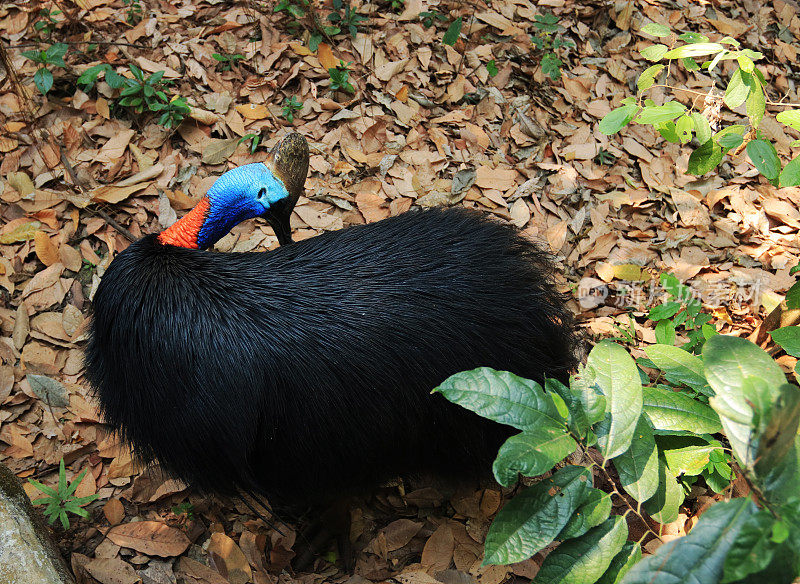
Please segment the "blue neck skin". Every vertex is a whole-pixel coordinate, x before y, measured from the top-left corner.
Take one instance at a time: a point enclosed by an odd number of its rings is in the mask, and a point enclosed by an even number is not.
[[[197,244],[200,249],[206,249],[223,237],[236,225],[246,220],[262,215],[274,203],[290,195],[281,180],[274,176],[270,169],[262,163],[252,163],[235,168],[224,173],[216,180],[206,194],[210,204],[206,218],[197,235]]]

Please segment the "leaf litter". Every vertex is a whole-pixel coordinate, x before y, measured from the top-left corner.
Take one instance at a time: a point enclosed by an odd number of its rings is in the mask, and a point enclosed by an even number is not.
[[[301,131],[311,143],[311,172],[291,222],[297,239],[395,215],[415,206],[461,205],[490,213],[550,246],[558,262],[563,290],[575,290],[571,305],[582,327],[593,337],[612,335],[628,310],[617,299],[632,282],[646,282],[669,270],[710,298],[725,297],[725,303],[706,302],[721,330],[767,344],[764,323],[795,279],[788,274],[800,257],[800,188],[777,189],[760,179],[745,157],[732,157],[717,175],[700,179],[686,174],[688,152],[641,126],[609,138],[598,131],[598,121],[632,92],[629,81],[645,67],[639,52],[650,42],[636,32],[650,20],[717,39],[730,34],[755,51],[774,46],[766,72],[780,98],[797,103],[796,39],[800,37],[800,20],[791,2],[719,1],[713,7],[679,0],[671,8],[630,1],[612,3],[549,0],[537,6],[512,0],[472,5],[407,0],[394,12],[389,3],[353,3],[362,20],[354,38],[342,33],[309,50],[307,18],[297,27],[270,3],[193,0],[178,6],[148,1],[139,22],[127,20],[131,5],[107,0],[77,0],[73,2],[8,3],[0,7],[0,28],[11,66],[22,83],[0,85],[0,296],[0,460],[21,477],[56,482],[58,461],[64,457],[70,478],[89,468],[79,488],[82,495],[98,493],[90,521],[77,521],[59,540],[82,582],[169,582],[274,584],[295,555],[298,537],[290,526],[278,535],[241,503],[201,497],[152,468],[144,470],[102,425],[82,374],[85,321],[103,269],[133,238],[160,230],[193,206],[217,176],[231,166],[264,159],[265,150],[289,130]],[[291,576],[297,581],[499,582],[534,578],[543,554],[517,565],[481,567],[483,541],[491,519],[510,493],[494,484],[447,494],[424,482],[385,487],[350,509],[356,568],[349,574],[319,559],[313,571]],[[123,75],[133,62],[148,74],[163,71],[174,93],[187,99],[192,111],[176,129],[166,129],[147,116],[130,116],[113,107],[114,93],[105,80],[86,93],[69,78],[102,63]],[[535,16],[547,9],[577,46],[565,54],[561,80],[551,82],[532,43]],[[55,85],[45,100],[31,82],[37,66],[21,56],[21,46],[34,39],[71,43],[65,69],[54,68]],[[238,251],[276,248],[277,240],[267,225],[257,220],[237,227],[217,248]],[[684,534],[710,493],[694,493],[665,533]],[[766,119],[762,127],[785,158],[796,135]],[[329,69],[349,62],[353,94],[329,89]],[[652,342],[654,324],[646,319],[647,304],[633,310],[637,341]],[[459,16],[464,27],[452,47],[441,42],[446,28]],[[55,23],[49,38],[36,23],[46,22],[39,10],[49,10]],[[290,124],[282,113],[288,97],[300,103]],[[212,54],[242,55],[227,71]],[[419,14],[436,10],[445,19],[426,27]],[[675,85],[705,89],[679,72]],[[313,1],[316,13],[326,14],[332,6]],[[728,123],[739,118],[724,108],[718,114]],[[782,356],[781,365],[791,370],[796,360]],[[606,295],[579,296],[602,287]]]

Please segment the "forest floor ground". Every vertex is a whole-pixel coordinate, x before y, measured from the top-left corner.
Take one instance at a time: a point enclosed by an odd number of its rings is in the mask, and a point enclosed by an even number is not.
[[[6,56],[0,92],[0,300],[0,459],[20,477],[54,484],[62,456],[71,478],[88,468],[77,494],[98,496],[87,519],[73,518],[71,528],[54,532],[81,582],[120,583],[237,583],[380,581],[496,584],[533,578],[543,555],[513,566],[480,566],[483,539],[492,518],[509,493],[494,485],[447,492],[430,484],[391,484],[351,508],[356,565],[349,573],[320,558],[308,572],[291,574],[290,561],[302,544],[290,527],[276,534],[243,504],[200,497],[176,482],[137,468],[128,452],[103,428],[83,376],[82,352],[92,295],[106,266],[130,242],[117,226],[137,237],[163,229],[193,206],[219,174],[231,166],[264,159],[266,150],[290,130],[301,132],[311,143],[310,176],[291,221],[297,239],[393,216],[415,206],[461,205],[493,214],[554,250],[573,309],[588,338],[615,337],[633,349],[656,338],[647,310],[663,301],[658,275],[670,272],[692,287],[720,331],[747,337],[770,348],[762,323],[795,280],[788,272],[800,260],[800,188],[773,188],[742,153],[727,157],[717,171],[701,178],[685,174],[691,146],[668,143],[649,127],[633,124],[610,138],[598,132],[598,120],[636,91],[636,78],[649,64],[638,52],[656,41],[639,30],[650,20],[717,39],[730,35],[766,57],[758,63],[767,80],[769,101],[799,103],[797,54],[800,25],[797,6],[787,1],[653,1],[491,0],[466,4],[417,0],[354,4],[356,35],[346,28],[310,51],[309,37],[330,14],[352,14],[327,2],[313,5],[251,1],[60,0],[56,2],[4,2],[0,8],[0,40]],[[88,68],[104,63],[130,77],[133,64],[147,76],[163,70],[164,92],[186,100],[192,111],[175,129],[157,123],[162,112],[135,114],[102,77],[90,88],[76,82]],[[700,112],[707,105],[699,95],[726,85],[730,62],[724,62],[713,76],[673,71],[669,83],[685,91],[656,88],[648,95],[657,101],[671,96]],[[241,252],[278,246],[271,229],[259,220],[236,226],[216,249]],[[54,81],[45,98],[35,85],[36,64],[21,52],[44,50],[57,43],[67,43],[64,62],[47,65]],[[664,529],[668,536],[682,535],[716,494],[697,484],[677,521]],[[788,160],[795,135],[773,119],[782,108],[769,106],[761,130]],[[352,92],[331,89],[330,69],[347,62]],[[557,38],[573,42],[554,51],[562,63],[560,77],[550,78],[553,62],[541,47]],[[462,17],[460,34],[451,46],[442,42],[456,17]],[[721,110],[721,123],[740,123],[746,116],[743,111]],[[140,523],[107,539],[109,526]],[[297,104],[290,124],[285,107],[290,98]],[[790,371],[796,360],[784,355],[779,361]]]

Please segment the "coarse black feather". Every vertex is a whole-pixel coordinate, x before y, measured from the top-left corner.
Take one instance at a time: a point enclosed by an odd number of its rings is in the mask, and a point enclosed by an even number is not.
[[[96,292],[90,342],[86,353],[87,373],[107,422],[147,460],[158,460],[170,473],[203,490],[233,494],[237,487],[259,491],[278,504],[322,502],[402,474],[425,472],[456,476],[488,471],[500,445],[513,430],[484,419],[429,392],[452,374],[484,365],[541,381],[544,375],[564,379],[576,360],[572,318],[552,283],[553,269],[546,254],[507,225],[462,208],[410,212],[372,224],[348,228],[261,253],[215,253],[163,245],[148,235],[120,253],[108,267]]]

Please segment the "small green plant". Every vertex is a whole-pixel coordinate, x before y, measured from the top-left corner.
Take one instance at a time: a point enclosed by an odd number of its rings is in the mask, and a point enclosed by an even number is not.
[[[143,15],[143,9],[141,5],[140,0],[123,0],[123,5],[127,6],[126,15],[126,22],[129,24],[136,24],[142,19]]]
[[[404,0],[391,0],[391,6],[392,10],[397,11],[402,11],[405,7]]]
[[[186,520],[191,521],[194,517],[194,507],[190,502],[186,501],[174,506],[171,509],[174,515],[179,516],[183,516]]]
[[[184,98],[179,96],[173,96],[165,103],[161,102],[151,103],[148,106],[151,111],[162,113],[157,122],[159,124],[169,129],[177,127],[192,110]]]
[[[244,56],[240,54],[214,53],[211,57],[219,62],[218,67],[219,71],[230,71],[235,64],[240,60],[244,59]]]
[[[249,148],[251,154],[255,153],[262,139],[260,134],[253,133],[249,133],[240,138],[237,145],[247,141],[248,140],[252,140]]]
[[[429,28],[432,26],[434,26],[437,21],[446,21],[447,17],[443,14],[439,12],[434,8],[432,8],[427,11],[420,12],[418,16],[422,23],[425,28]]]
[[[302,0],[298,3],[293,0],[280,0],[274,8],[272,12],[284,12],[297,19],[303,18],[306,13],[306,8],[308,5],[308,0]]]
[[[783,166],[774,145],[761,134],[759,127],[766,114],[766,105],[785,107],[790,104],[769,101],[766,96],[767,82],[763,72],[754,65],[764,57],[762,53],[741,47],[740,42],[728,35],[715,43],[703,35],[694,32],[674,33],[665,25],[650,23],[642,27],[641,32],[664,40],[670,44],[657,43],[640,50],[642,57],[654,63],[641,73],[637,81],[637,96],[623,99],[621,106],[613,110],[602,119],[599,126],[600,131],[608,135],[614,134],[630,123],[650,125],[668,142],[687,144],[696,138],[696,144],[688,160],[688,173],[701,176],[716,168],[727,154],[745,150],[756,169],[775,186],[800,186],[800,155]],[[653,100],[644,98],[645,93],[655,87],[671,90],[681,90],[667,82],[674,70],[673,63],[682,65],[687,72],[699,74],[706,70],[710,76],[700,84],[711,82],[712,91],[705,93],[692,91],[705,99],[695,99],[689,108],[677,101],[669,99],[662,105],[656,105]],[[721,61],[731,61],[735,66],[723,95],[716,95],[713,88],[716,81],[710,75]],[[720,111],[723,104],[733,110],[745,104],[748,124],[734,124],[721,128],[722,117]],[[776,115],[776,121],[800,131],[800,110],[785,109]],[[694,111],[697,103],[704,105],[702,111]],[[800,145],[800,140],[796,140],[790,146]],[[701,56],[708,60],[698,62]]]
[[[332,36],[345,29],[349,32],[351,37],[355,39],[357,35],[357,27],[360,22],[368,20],[366,17],[356,13],[351,7],[349,2],[343,4],[343,0],[333,0],[333,5],[334,11],[329,14],[327,19],[338,29]],[[341,11],[344,6],[344,12]]]
[[[108,64],[103,63],[88,68],[78,77],[77,84],[86,92],[90,91],[96,82],[101,73],[103,74],[106,82],[112,89],[121,89],[125,84],[126,79],[124,76],[117,74],[115,70]]]
[[[161,82],[165,71],[160,71],[150,75],[145,79],[144,74],[138,66],[130,63],[129,67],[134,79],[124,78],[124,87],[120,94],[120,99],[117,104],[124,107],[132,109],[135,113],[140,114],[146,109],[156,110],[149,107],[153,104],[169,102],[164,89],[165,82]]]
[[[623,323],[613,322],[612,325],[619,336],[611,337],[609,338],[612,340],[618,341],[626,345],[635,346],[637,342],[636,333],[635,321],[631,313],[627,313],[628,323]]]
[[[39,12],[39,18],[34,22],[33,27],[36,32],[42,34],[49,39],[58,23],[54,16],[61,14],[60,10],[41,9]]]
[[[53,86],[54,80],[52,73],[48,68],[49,66],[65,68],[64,57],[68,50],[68,45],[64,43],[57,43],[52,45],[45,50],[35,51],[37,50],[23,51],[22,55],[28,59],[41,65],[34,75],[34,82],[42,95],[46,95]]]
[[[331,82],[330,87],[331,91],[341,90],[351,94],[355,94],[355,90],[353,86],[349,81],[349,68],[352,62],[345,63],[342,60],[335,68],[329,68],[328,70]]]
[[[662,274],[659,281],[669,297],[668,301],[651,309],[648,316],[652,321],[656,322],[655,333],[657,342],[661,344],[674,345],[676,338],[676,332],[680,330],[690,339],[682,348],[691,353],[699,353],[705,341],[717,334],[716,328],[709,324],[713,316],[702,311],[702,303],[697,299],[693,297],[691,289],[683,284],[672,274]]]
[[[68,512],[84,518],[88,517],[88,512],[82,507],[98,498],[97,494],[81,497],[75,497],[74,493],[88,470],[84,469],[71,483],[67,482],[65,466],[62,458],[59,467],[59,478],[57,488],[52,488],[32,479],[28,482],[47,496],[34,500],[33,505],[45,505],[44,514],[51,525],[59,518],[63,528],[67,530],[70,526]]]
[[[495,77],[499,72],[495,59],[492,59],[486,63],[486,68],[488,73],[490,77]]]
[[[294,114],[302,109],[303,105],[295,96],[291,96],[284,99],[283,105],[282,114],[285,119],[291,124],[294,120]]]
[[[605,166],[606,165],[613,165],[616,161],[616,157],[605,149],[601,147],[598,152],[598,154],[592,160],[597,164]]]
[[[551,13],[536,15],[533,25],[539,31],[531,37],[532,42],[537,49],[543,52],[541,59],[542,72],[554,81],[561,79],[561,69],[563,64],[557,53],[563,48],[576,46],[572,41],[563,38],[564,29],[559,23],[559,18]]]

